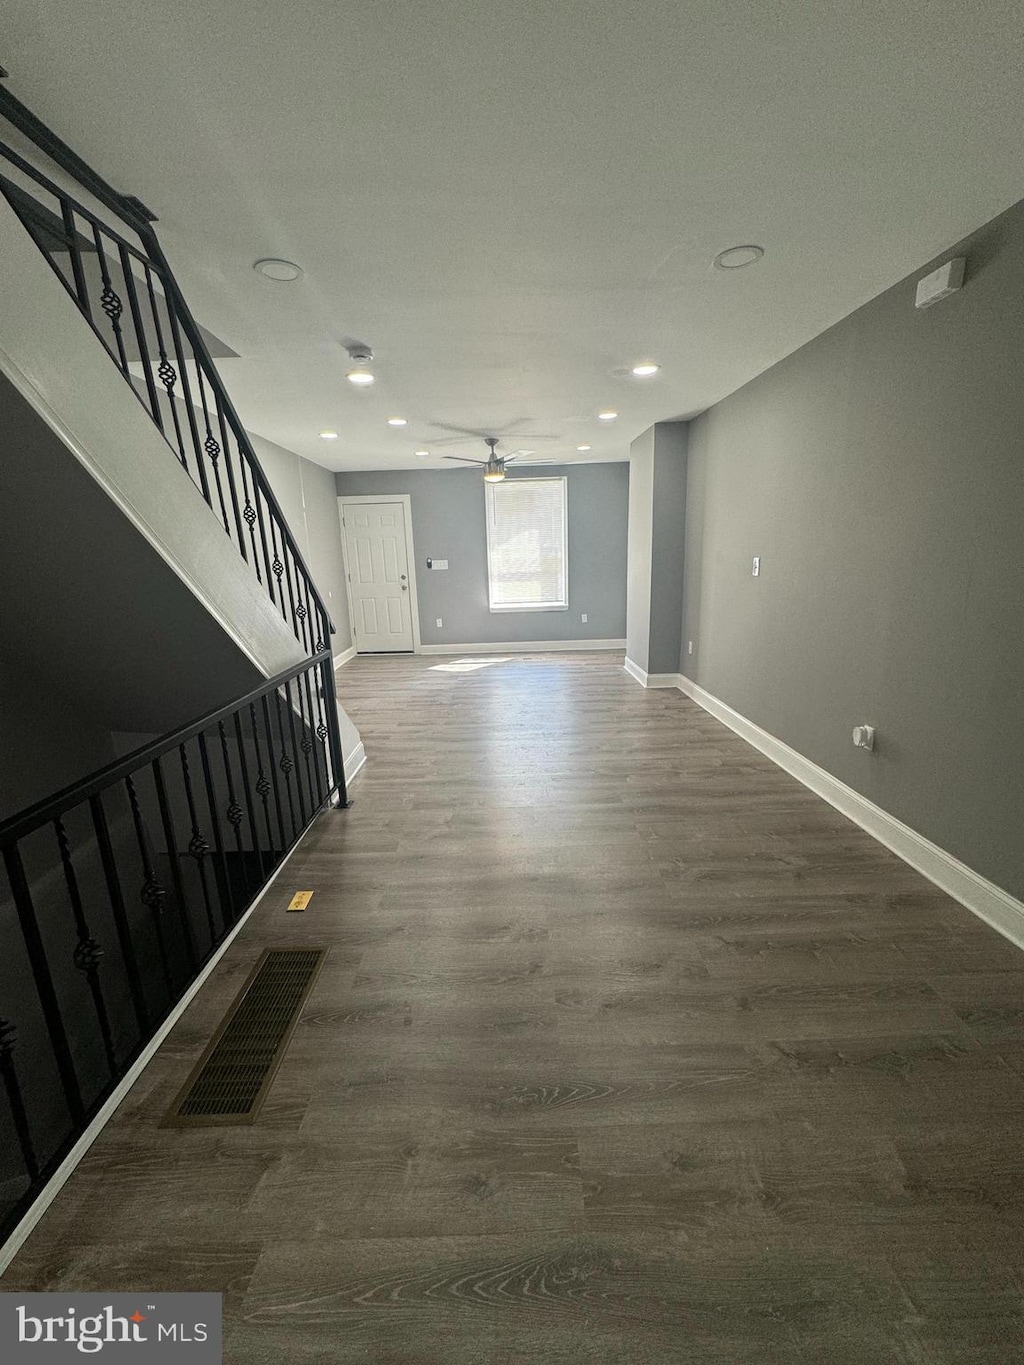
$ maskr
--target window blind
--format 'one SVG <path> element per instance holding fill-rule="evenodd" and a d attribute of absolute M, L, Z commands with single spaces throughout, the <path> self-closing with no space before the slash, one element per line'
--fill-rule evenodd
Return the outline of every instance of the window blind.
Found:
<path fill-rule="evenodd" d="M 567 610 L 567 528 L 566 481 L 564 477 L 534 479 L 518 478 L 485 484 L 488 546 L 489 596 L 491 610 Z"/>

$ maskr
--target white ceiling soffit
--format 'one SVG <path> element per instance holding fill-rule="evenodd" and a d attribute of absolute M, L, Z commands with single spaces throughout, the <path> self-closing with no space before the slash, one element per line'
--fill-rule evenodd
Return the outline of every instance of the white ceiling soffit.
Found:
<path fill-rule="evenodd" d="M 773 0 L 651 0 L 554 4 L 547 0 L 391 0 L 385 5 L 318 0 L 252 6 L 251 0 L 212 0 L 190 16 L 160 0 L 90 0 L 9 0 L 3 58 L 12 90 L 118 187 L 139 196 L 158 214 L 160 235 L 198 318 L 239 355 L 218 362 L 246 426 L 331 468 L 460 467 L 412 454 L 452 435 L 451 426 L 509 434 L 503 448 L 528 446 L 563 460 L 624 459 L 631 439 L 654 421 L 690 415 L 719 399 L 1018 199 L 1024 184 L 1024 7 L 1004 0 Z M 372 344 L 376 385 L 361 393 L 344 381 L 346 340 Z M 765 259 L 742 271 L 713 270 L 715 253 L 742 242 L 763 245 Z M 306 274 L 293 285 L 260 279 L 251 265 L 266 255 L 297 261 Z M 633 380 L 628 367 L 651 357 L 663 367 L 653 380 Z M 437 452 L 478 455 L 483 445 L 470 436 Z M 617 422 L 595 420 L 604 406 L 618 410 Z"/>

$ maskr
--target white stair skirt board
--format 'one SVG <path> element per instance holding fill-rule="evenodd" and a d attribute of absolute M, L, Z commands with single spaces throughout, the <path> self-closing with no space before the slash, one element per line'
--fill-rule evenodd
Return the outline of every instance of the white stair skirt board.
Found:
<path fill-rule="evenodd" d="M 346 787 L 367 762 L 367 756 L 363 742 L 361 741 L 356 747 L 344 760 L 344 772 Z"/>
<path fill-rule="evenodd" d="M 356 647 L 353 645 L 333 657 L 333 667 L 336 670 L 348 662 L 356 656 L 357 652 Z"/>
<path fill-rule="evenodd" d="M 284 869 L 300 846 L 305 835 L 315 822 L 316 816 L 307 825 L 294 846 L 276 870 L 270 880 L 248 907 L 164 1021 L 47 1183 L 31 1208 L 16 1226 L 6 1242 L 0 1244 L 0 1276 L 4 1273 L 33 1230 L 171 1031 L 212 973 L 264 897 L 275 887 Z"/>
<path fill-rule="evenodd" d="M 577 639 L 575 640 L 523 641 L 494 643 L 430 644 L 422 645 L 420 653 L 428 655 L 555 652 L 578 651 L 608 651 L 625 650 L 626 639 Z"/>
<path fill-rule="evenodd" d="M 679 690 L 876 839 L 916 870 L 1020 948 L 1024 948 L 1024 904 L 950 854 L 709 693 L 682 675 Z"/>
<path fill-rule="evenodd" d="M 681 675 L 677 673 L 648 673 L 627 656 L 624 663 L 625 671 L 645 688 L 679 688 L 681 684 Z"/>

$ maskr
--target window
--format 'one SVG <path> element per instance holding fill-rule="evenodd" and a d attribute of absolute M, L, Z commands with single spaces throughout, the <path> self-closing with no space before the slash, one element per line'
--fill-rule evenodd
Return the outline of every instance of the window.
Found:
<path fill-rule="evenodd" d="M 567 515 L 566 478 L 515 478 L 485 485 L 490 611 L 568 610 L 567 561 Z"/>

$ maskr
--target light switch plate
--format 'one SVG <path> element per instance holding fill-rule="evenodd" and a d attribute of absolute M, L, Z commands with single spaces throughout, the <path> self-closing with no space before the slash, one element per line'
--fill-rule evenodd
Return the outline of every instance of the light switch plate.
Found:
<path fill-rule="evenodd" d="M 751 574 L 755 577 L 759 576 L 760 572 L 760 556 L 755 556 L 752 560 L 752 565 Z"/>

